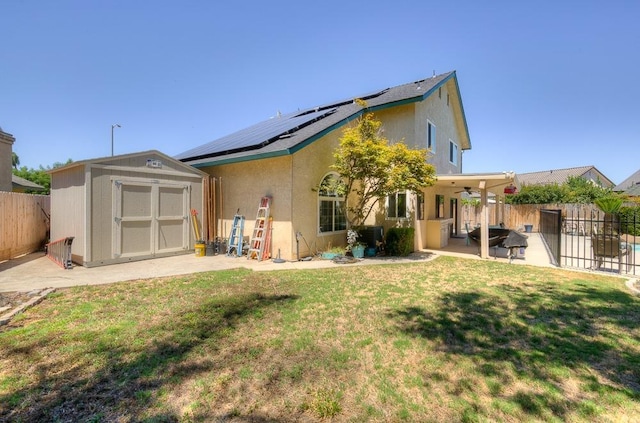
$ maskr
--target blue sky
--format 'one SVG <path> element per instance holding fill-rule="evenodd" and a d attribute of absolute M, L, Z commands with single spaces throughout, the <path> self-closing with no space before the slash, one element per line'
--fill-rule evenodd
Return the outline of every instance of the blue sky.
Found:
<path fill-rule="evenodd" d="M 0 41 L 0 127 L 16 137 L 14 148 L 23 166 L 36 168 L 71 159 L 75 161 L 111 155 L 111 124 L 121 124 L 114 132 L 115 155 L 154 149 L 172 156 L 276 115 L 360 95 L 456 69 L 473 149 L 464 154 L 464 172 L 515 171 L 520 173 L 592 164 L 617 184 L 640 168 L 638 141 L 640 130 L 640 2 L 632 1 L 401 1 L 338 1 L 308 2 L 275 0 L 234 2 L 190 1 L 7 0 L 0 2 L 3 32 Z"/>

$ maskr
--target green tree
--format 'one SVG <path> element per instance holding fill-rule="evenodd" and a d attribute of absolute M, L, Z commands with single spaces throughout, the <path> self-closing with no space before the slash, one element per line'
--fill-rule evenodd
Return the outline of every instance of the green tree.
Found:
<path fill-rule="evenodd" d="M 427 163 L 428 153 L 426 149 L 409 149 L 403 141 L 391 144 L 380 132 L 382 124 L 371 112 L 366 111 L 367 103 L 361 100 L 355 101 L 365 109 L 364 114 L 357 120 L 357 124 L 346 128 L 340 140 L 340 145 L 335 151 L 333 169 L 340 175 L 342 184 L 339 190 L 349 199 L 344 211 L 350 226 L 362 226 L 379 200 L 389 195 L 405 190 L 417 193 L 426 187 L 435 184 L 435 167 Z"/>
<path fill-rule="evenodd" d="M 592 203 L 597 199 L 611 194 L 611 190 L 594 183 L 582 177 L 569 177 L 566 182 L 559 184 L 535 185 L 524 185 L 517 194 L 508 196 L 506 202 L 512 204 L 541 204 L 572 203 L 587 204 Z"/>
<path fill-rule="evenodd" d="M 12 167 L 17 170 L 19 165 L 20 165 L 20 161 L 18 155 L 14 152 L 12 152 Z"/>
<path fill-rule="evenodd" d="M 565 183 L 568 198 L 566 202 L 571 203 L 582 203 L 580 204 L 592 203 L 597 199 L 607 195 L 611 192 L 611 190 L 582 177 L 570 176 Z"/>
<path fill-rule="evenodd" d="M 73 162 L 73 159 L 68 159 L 66 163 L 56 162 L 51 166 L 43 167 L 41 164 L 38 169 L 28 168 L 24 166 L 18 169 L 13 169 L 13 174 L 20 177 L 35 183 L 43 187 L 43 190 L 27 190 L 27 193 L 49 194 L 50 192 L 51 179 L 48 172 L 53 169 L 67 165 Z"/>

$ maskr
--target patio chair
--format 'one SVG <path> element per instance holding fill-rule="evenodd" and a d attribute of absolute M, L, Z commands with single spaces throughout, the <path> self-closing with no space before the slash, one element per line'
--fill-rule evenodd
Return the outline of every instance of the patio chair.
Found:
<path fill-rule="evenodd" d="M 614 258 L 618 258 L 618 272 L 621 273 L 623 266 L 623 259 L 626 263 L 627 271 L 630 269 L 629 256 L 632 250 L 629 245 L 621 240 L 619 236 L 615 235 L 596 235 L 591 235 L 591 245 L 594 258 L 596 262 L 595 269 L 596 270 L 600 268 L 606 259 L 611 259 L 612 263 Z"/>

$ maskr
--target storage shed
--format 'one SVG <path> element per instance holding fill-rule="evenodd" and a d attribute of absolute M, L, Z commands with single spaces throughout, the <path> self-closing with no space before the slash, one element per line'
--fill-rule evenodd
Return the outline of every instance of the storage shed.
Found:
<path fill-rule="evenodd" d="M 73 262 L 88 267 L 188 253 L 193 250 L 196 239 L 192 222 L 192 210 L 196 213 L 198 226 L 203 223 L 198 218 L 203 215 L 203 178 L 208 177 L 205 173 L 154 150 L 143 152 L 81 161 L 51 170 L 51 241 L 73 237 L 71 256 Z"/>

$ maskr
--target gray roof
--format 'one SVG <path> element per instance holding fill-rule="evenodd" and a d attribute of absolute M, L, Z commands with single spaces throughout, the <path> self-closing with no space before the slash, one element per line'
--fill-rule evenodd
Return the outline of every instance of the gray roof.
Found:
<path fill-rule="evenodd" d="M 543 171 L 526 173 L 518 173 L 518 179 L 521 185 L 535 185 L 562 184 L 566 182 L 569 177 L 585 177 L 589 172 L 593 171 L 597 174 L 602 177 L 601 181 L 604 186 L 611 186 L 614 184 L 593 166 L 580 166 L 582 167 L 577 167 L 562 169 L 555 169 Z"/>
<path fill-rule="evenodd" d="M 38 184 L 37 184 L 28 180 L 15 175 L 12 175 L 12 184 L 14 188 L 33 189 L 37 189 L 42 190 L 46 189 Z"/>
<path fill-rule="evenodd" d="M 302 148 L 331 131 L 360 116 L 364 109 L 354 102 L 354 97 L 345 100 L 275 117 L 179 154 L 175 158 L 196 167 L 202 167 L 218 164 L 291 154 Z M 423 100 L 451 79 L 457 84 L 455 71 L 394 87 L 381 90 L 367 95 L 356 97 L 367 101 L 368 110 L 373 111 L 389 107 Z M 465 127 L 463 149 L 470 149 L 468 131 Z M 463 108 L 460 100 L 462 118 L 466 125 Z"/>
<path fill-rule="evenodd" d="M 623 193 L 630 196 L 640 196 L 640 183 L 636 183 L 636 184 L 626 189 Z"/>
<path fill-rule="evenodd" d="M 640 169 L 612 189 L 615 191 L 623 191 L 625 192 L 635 186 L 640 184 Z M 637 195 L 639 194 L 634 194 Z"/>

